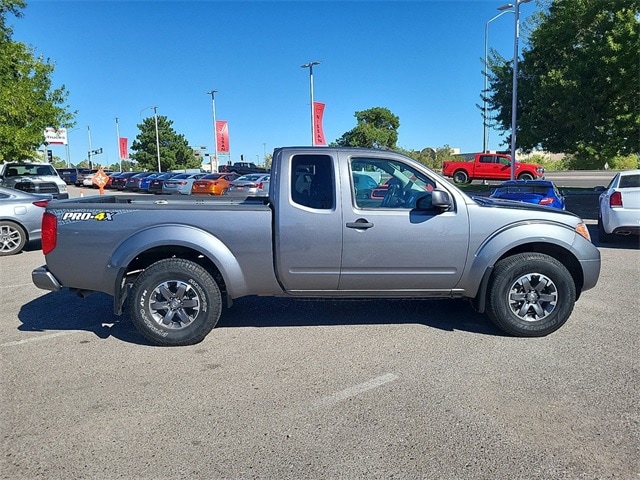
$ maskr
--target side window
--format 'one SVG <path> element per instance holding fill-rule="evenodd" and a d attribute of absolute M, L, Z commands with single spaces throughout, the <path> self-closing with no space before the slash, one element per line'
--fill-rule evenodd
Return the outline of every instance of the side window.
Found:
<path fill-rule="evenodd" d="M 494 157 L 496 158 L 495 162 L 504 165 L 509 165 L 510 163 L 509 159 L 505 157 Z"/>
<path fill-rule="evenodd" d="M 352 158 L 350 162 L 352 185 L 352 195 L 354 203 L 358 208 L 368 209 L 391 208 L 398 208 L 411 209 L 415 208 L 417 200 L 422 197 L 429 196 L 436 186 L 435 182 L 419 171 L 408 165 L 396 160 L 392 160 L 376 158 Z"/>
<path fill-rule="evenodd" d="M 291 167 L 291 199 L 297 204 L 316 209 L 333 209 L 335 206 L 335 184 L 332 157 L 325 155 L 297 155 L 293 157 Z"/>
<path fill-rule="evenodd" d="M 493 157 L 489 155 L 484 155 L 479 157 L 479 163 L 494 163 L 494 157 Z"/>

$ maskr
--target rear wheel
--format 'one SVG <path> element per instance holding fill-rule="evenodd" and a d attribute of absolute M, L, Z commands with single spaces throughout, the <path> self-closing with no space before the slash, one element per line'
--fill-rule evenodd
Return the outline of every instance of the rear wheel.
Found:
<path fill-rule="evenodd" d="M 222 300 L 220 289 L 210 273 L 201 266 L 191 261 L 175 258 L 159 260 L 150 266 L 138 277 L 132 289 L 130 301 L 131 317 L 136 328 L 143 336 L 156 345 L 167 346 L 181 346 L 199 343 L 214 328 L 221 314 Z"/>
<path fill-rule="evenodd" d="M 464 184 L 469 182 L 469 178 L 468 174 L 464 171 L 463 170 L 459 170 L 454 173 L 453 178 L 454 183 L 459 184 Z"/>
<path fill-rule="evenodd" d="M 566 267 L 554 258 L 541 253 L 524 253 L 509 257 L 497 263 L 492 274 L 489 288 L 487 313 L 494 324 L 507 333 L 516 336 L 531 337 L 544 336 L 560 328 L 568 319 L 573 309 L 576 298 L 576 288 L 572 277 Z"/>
<path fill-rule="evenodd" d="M 25 231 L 19 224 L 9 221 L 0 221 L 0 256 L 7 256 L 19 253 L 24 247 L 27 240 L 27 236 Z"/>

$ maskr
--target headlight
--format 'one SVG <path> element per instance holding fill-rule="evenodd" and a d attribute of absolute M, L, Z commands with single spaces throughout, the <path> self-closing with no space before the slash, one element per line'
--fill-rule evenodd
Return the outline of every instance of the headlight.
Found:
<path fill-rule="evenodd" d="M 591 241 L 590 235 L 587 227 L 585 223 L 581 222 L 576 226 L 575 231 L 589 241 Z"/>
<path fill-rule="evenodd" d="M 59 192 L 67 192 L 67 185 L 65 184 L 63 185 L 58 185 Z"/>

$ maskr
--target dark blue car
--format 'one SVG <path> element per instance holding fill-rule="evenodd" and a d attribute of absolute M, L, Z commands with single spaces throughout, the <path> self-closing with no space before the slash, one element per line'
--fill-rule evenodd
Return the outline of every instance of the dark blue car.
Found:
<path fill-rule="evenodd" d="M 502 183 L 494 190 L 490 197 L 508 200 L 519 201 L 552 207 L 565 210 L 565 198 L 551 181 L 541 180 L 510 180 Z"/>

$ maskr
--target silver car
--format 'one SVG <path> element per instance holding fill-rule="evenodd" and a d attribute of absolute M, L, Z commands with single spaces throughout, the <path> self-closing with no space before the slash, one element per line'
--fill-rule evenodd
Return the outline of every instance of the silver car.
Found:
<path fill-rule="evenodd" d="M 268 196 L 269 191 L 270 175 L 259 173 L 257 174 L 249 174 L 242 176 L 230 183 L 225 195 L 232 197 L 265 196 Z"/>
<path fill-rule="evenodd" d="M 613 178 L 604 192 L 599 196 L 598 226 L 599 240 L 604 243 L 613 241 L 621 235 L 640 234 L 640 170 L 619 171 Z"/>
<path fill-rule="evenodd" d="M 0 256 L 6 256 L 19 253 L 29 241 L 40 240 L 42 218 L 47 202 L 52 199 L 52 195 L 41 194 L 37 195 L 10 188 L 0 187 Z"/>
<path fill-rule="evenodd" d="M 170 178 L 165 180 L 162 186 L 162 194 L 178 194 L 191 195 L 191 188 L 194 181 L 204 176 L 206 174 L 204 173 L 193 174 L 185 173 L 183 174 L 179 174 Z"/>

